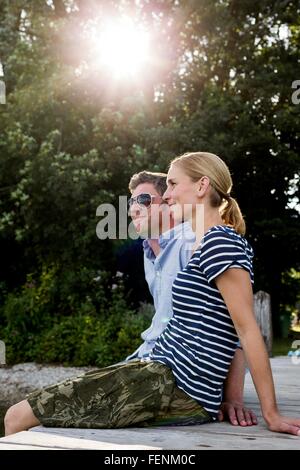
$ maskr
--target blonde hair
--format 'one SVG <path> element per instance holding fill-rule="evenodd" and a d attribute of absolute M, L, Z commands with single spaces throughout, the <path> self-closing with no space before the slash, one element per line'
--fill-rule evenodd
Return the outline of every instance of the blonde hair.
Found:
<path fill-rule="evenodd" d="M 194 182 L 198 181 L 201 177 L 206 176 L 209 178 L 211 187 L 210 200 L 212 207 L 219 207 L 221 217 L 225 224 L 233 227 L 239 234 L 244 235 L 246 230 L 246 225 L 237 201 L 229 194 L 232 188 L 232 180 L 229 169 L 225 163 L 221 158 L 214 154 L 206 152 L 197 152 L 193 153 L 187 153 L 174 159 L 169 166 L 175 165 L 181 168 L 184 172 Z"/>

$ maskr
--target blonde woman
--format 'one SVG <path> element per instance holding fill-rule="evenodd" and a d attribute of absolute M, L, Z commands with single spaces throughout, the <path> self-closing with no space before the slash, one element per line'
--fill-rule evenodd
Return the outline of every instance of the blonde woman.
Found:
<path fill-rule="evenodd" d="M 245 224 L 237 202 L 231 195 L 232 181 L 228 167 L 217 155 L 199 152 L 186 154 L 177 158 L 171 163 L 167 178 L 168 188 L 163 197 L 171 207 L 175 218 L 184 216 L 184 220 L 189 220 L 198 239 L 195 245 L 195 251 L 185 269 L 178 274 L 173 285 L 173 305 L 174 315 L 167 328 L 158 340 L 151 356 L 151 360 L 160 361 L 172 369 L 178 387 L 201 404 L 215 418 L 220 402 L 220 391 L 236 347 L 236 340 L 240 339 L 259 398 L 263 416 L 270 430 L 280 432 L 300 435 L 300 420 L 280 415 L 277 407 L 270 363 L 261 334 L 254 316 L 252 288 L 253 275 L 252 270 L 252 249 L 244 238 Z"/>

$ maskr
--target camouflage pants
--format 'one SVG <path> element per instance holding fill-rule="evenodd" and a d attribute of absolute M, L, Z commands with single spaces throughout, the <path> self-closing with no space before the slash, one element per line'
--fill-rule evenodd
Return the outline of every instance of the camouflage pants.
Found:
<path fill-rule="evenodd" d="M 173 374 L 169 368 L 159 362 L 142 362 L 137 360 L 121 365 L 116 365 L 94 371 L 89 372 L 35 392 L 28 395 L 27 399 L 36 417 L 44 426 L 86 428 L 118 428 L 132 426 L 184 425 L 203 423 L 211 421 L 209 414 L 193 399 L 176 387 Z"/>

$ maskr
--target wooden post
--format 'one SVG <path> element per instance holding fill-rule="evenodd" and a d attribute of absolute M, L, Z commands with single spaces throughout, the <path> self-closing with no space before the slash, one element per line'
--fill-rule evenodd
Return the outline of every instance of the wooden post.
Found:
<path fill-rule="evenodd" d="M 254 309 L 257 322 L 259 326 L 266 345 L 269 357 L 272 357 L 272 343 L 273 337 L 272 328 L 271 305 L 271 299 L 269 294 L 263 291 L 258 291 L 254 296 Z"/>
<path fill-rule="evenodd" d="M 0 365 L 6 364 L 6 354 L 5 356 L 6 350 L 5 344 L 4 342 L 0 340 Z"/>

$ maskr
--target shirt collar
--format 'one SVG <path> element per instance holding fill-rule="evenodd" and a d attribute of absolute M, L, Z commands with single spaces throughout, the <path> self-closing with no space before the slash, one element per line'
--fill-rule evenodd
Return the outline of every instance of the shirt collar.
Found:
<path fill-rule="evenodd" d="M 149 239 L 145 239 L 144 241 L 143 239 L 143 246 L 144 252 L 147 258 L 151 260 L 154 260 L 156 258 L 151 247 L 149 243 Z"/>
<path fill-rule="evenodd" d="M 189 222 L 185 222 L 177 225 L 171 229 L 168 230 L 159 236 L 158 240 L 159 246 L 163 249 L 167 246 L 169 242 L 175 238 L 180 238 L 180 233 L 182 238 L 184 238 L 186 234 L 190 234 L 191 234 L 192 230 L 191 226 L 190 226 Z M 152 249 L 147 238 L 143 242 L 143 247 L 145 251 L 147 257 L 150 258 L 155 257 L 153 253 Z M 190 236 L 186 238 L 191 238 L 191 235 L 189 235 Z"/>

